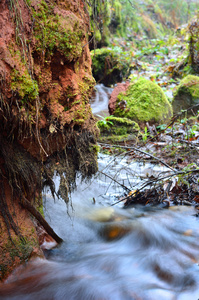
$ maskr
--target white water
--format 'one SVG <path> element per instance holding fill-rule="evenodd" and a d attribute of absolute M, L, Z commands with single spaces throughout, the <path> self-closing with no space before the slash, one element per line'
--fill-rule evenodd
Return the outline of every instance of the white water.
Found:
<path fill-rule="evenodd" d="M 38 259 L 28 263 L 18 274 L 8 279 L 7 283 L 0 287 L 0 300 L 6 300 L 74 300 L 185 300 L 199 300 L 199 222 L 195 215 L 194 209 L 190 207 L 174 207 L 168 210 L 146 207 L 134 207 L 123 210 L 121 202 L 116 206 L 111 206 L 116 200 L 116 196 L 123 194 L 123 188 L 115 182 L 99 173 L 90 183 L 81 182 L 81 178 L 77 179 L 77 190 L 72 193 L 71 198 L 72 206 L 68 205 L 61 199 L 54 200 L 48 190 L 45 191 L 44 199 L 46 219 L 56 232 L 64 241 L 61 246 L 46 253 L 48 260 Z M 155 166 L 147 164 L 132 162 L 125 158 L 115 157 L 114 159 L 109 156 L 99 155 L 99 170 L 106 172 L 117 181 L 127 186 L 131 185 L 132 190 L 139 186 L 141 178 L 147 176 L 160 176 L 160 173 L 168 171 L 165 167 Z M 108 95 L 101 100 L 99 95 L 95 97 L 97 104 L 93 103 L 93 111 L 98 114 L 107 107 Z M 55 177 L 56 188 L 59 183 L 59 178 Z M 100 85 L 97 90 L 105 89 Z"/>
<path fill-rule="evenodd" d="M 102 84 L 97 84 L 95 87 L 95 94 L 91 100 L 90 102 L 93 113 L 93 114 L 97 114 L 101 113 L 104 114 L 108 114 L 108 107 L 109 97 L 113 89 L 111 88 L 106 87 Z"/>
<path fill-rule="evenodd" d="M 89 184 L 78 182 L 78 188 L 72 195 L 73 208 L 67 207 L 63 200 L 57 198 L 55 202 L 47 190 L 45 197 L 45 209 L 46 219 L 54 229 L 64 240 L 61 246 L 47 253 L 48 260 L 36 260 L 28 264 L 18 277 L 10 279 L 0 290 L 0 299 L 13 300 L 54 299 L 83 300 L 87 299 L 122 300 L 134 299 L 151 300 L 197 300 L 199 295 L 199 223 L 193 208 L 181 207 L 169 210 L 135 207 L 124 209 L 120 206 L 116 207 L 109 206 L 115 201 L 113 194 L 117 195 L 122 192 L 122 187 L 101 175 L 94 179 Z M 121 160 L 117 157 L 113 160 L 108 156 L 101 155 L 99 159 L 99 169 L 103 170 L 108 164 L 110 168 L 105 170 L 112 176 L 118 170 L 117 181 L 123 179 L 125 183 L 128 178 L 126 174 L 131 170 L 131 180 L 135 180 L 144 175 L 145 169 L 153 171 L 153 166 L 149 164 L 144 166 L 139 163 L 130 163 L 125 159 Z M 154 175 L 166 170 L 155 166 Z M 96 201 L 93 205 L 93 196 Z M 59 180 L 56 176 L 57 185 Z"/>

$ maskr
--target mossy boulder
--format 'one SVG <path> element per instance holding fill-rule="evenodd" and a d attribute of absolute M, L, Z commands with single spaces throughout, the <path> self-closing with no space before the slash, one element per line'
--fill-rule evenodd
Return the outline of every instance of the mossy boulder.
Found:
<path fill-rule="evenodd" d="M 115 116 L 110 116 L 105 118 L 102 120 L 98 120 L 97 125 L 100 130 L 100 135 L 99 140 L 103 142 L 113 142 L 131 140 L 135 140 L 138 135 L 140 130 L 139 125 L 135 122 L 126 118 L 114 117 Z"/>
<path fill-rule="evenodd" d="M 115 107 L 114 116 L 125 117 L 135 121 L 139 123 L 145 122 L 156 123 L 164 123 L 168 121 L 172 116 L 173 112 L 172 107 L 162 89 L 155 83 L 151 81 L 144 78 L 137 79 L 132 79 L 126 91 L 118 94 Z"/>
<path fill-rule="evenodd" d="M 174 113 L 178 113 L 182 110 L 185 110 L 197 104 L 199 104 L 199 76 L 189 75 L 188 75 L 180 81 L 180 83 L 176 89 L 173 94 L 174 98 L 172 104 Z M 199 106 L 195 108 L 195 112 L 199 110 Z"/>
<path fill-rule="evenodd" d="M 124 77 L 129 75 L 130 71 L 130 59 L 129 54 L 125 52 L 121 52 L 121 50 L 118 46 L 113 49 L 108 48 L 104 48 L 93 50 L 91 51 L 92 65 L 92 69 L 93 75 L 96 81 L 104 84 L 107 86 L 109 86 L 118 82 L 121 82 L 124 78 Z"/>

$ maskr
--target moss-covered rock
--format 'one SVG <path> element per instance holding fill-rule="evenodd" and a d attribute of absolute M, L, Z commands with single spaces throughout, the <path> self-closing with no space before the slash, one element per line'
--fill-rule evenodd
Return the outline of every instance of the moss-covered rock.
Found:
<path fill-rule="evenodd" d="M 118 82 L 121 82 L 124 78 L 128 76 L 130 71 L 130 58 L 128 58 L 128 53 L 123 52 L 122 53 L 120 48 L 116 47 L 113 49 L 108 48 L 104 48 L 93 50 L 91 51 L 92 65 L 93 77 L 94 75 L 95 80 L 105 84 L 107 86 L 109 86 Z"/>
<path fill-rule="evenodd" d="M 173 102 L 172 104 L 174 113 L 177 113 L 181 111 L 181 110 L 185 110 L 194 105 L 199 104 L 199 76 L 189 75 L 182 79 L 180 83 L 176 89 L 173 94 L 174 96 Z M 198 106 L 196 110 L 196 112 L 199 108 Z"/>
<path fill-rule="evenodd" d="M 132 140 L 136 139 L 136 138 L 139 133 L 139 129 L 140 131 L 139 125 L 135 122 L 126 118 L 114 117 L 115 116 L 111 116 L 104 118 L 104 120 L 98 120 L 97 125 L 100 130 L 100 135 L 99 140 L 103 142 L 114 142 L 128 140 Z"/>
<path fill-rule="evenodd" d="M 130 84 L 125 92 L 122 92 L 118 94 L 116 103 L 116 107 L 114 112 L 114 116 L 122 117 L 126 117 L 139 123 L 147 121 L 151 123 L 162 123 L 166 122 L 171 118 L 173 113 L 171 104 L 170 104 L 161 88 L 155 83 L 148 80 L 144 78 L 135 79 L 131 80 Z"/>

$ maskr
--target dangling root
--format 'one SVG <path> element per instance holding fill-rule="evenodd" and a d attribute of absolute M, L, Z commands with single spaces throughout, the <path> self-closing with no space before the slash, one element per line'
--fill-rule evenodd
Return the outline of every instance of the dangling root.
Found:
<path fill-rule="evenodd" d="M 24 197 L 22 197 L 22 199 L 20 203 L 22 206 L 23 207 L 29 211 L 38 221 L 44 228 L 49 235 L 59 244 L 64 241 L 54 232 L 54 231 L 46 221 L 43 217 L 28 200 Z"/>

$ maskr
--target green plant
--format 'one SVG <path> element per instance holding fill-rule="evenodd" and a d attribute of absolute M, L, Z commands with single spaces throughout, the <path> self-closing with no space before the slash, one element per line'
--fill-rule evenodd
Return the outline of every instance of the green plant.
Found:
<path fill-rule="evenodd" d="M 145 133 L 141 133 L 142 139 L 144 142 L 146 141 L 149 135 L 147 127 L 145 125 L 144 132 Z"/>
<path fill-rule="evenodd" d="M 100 115 L 96 115 L 100 118 L 102 119 L 98 121 L 97 124 L 102 127 L 106 127 L 110 125 L 113 125 L 113 122 L 109 120 L 109 117 L 111 116 L 104 116 L 104 117 Z"/>
<path fill-rule="evenodd" d="M 165 124 L 161 124 L 159 125 L 155 128 L 159 131 L 162 131 L 166 129 L 167 127 L 167 125 Z"/>

